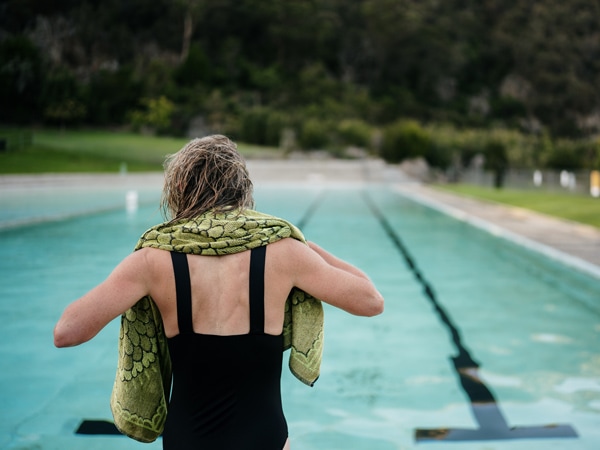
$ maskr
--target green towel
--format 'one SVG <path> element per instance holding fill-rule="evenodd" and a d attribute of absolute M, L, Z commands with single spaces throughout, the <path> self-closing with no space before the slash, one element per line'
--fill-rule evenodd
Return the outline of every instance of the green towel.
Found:
<path fill-rule="evenodd" d="M 171 381 L 171 366 L 166 338 L 158 309 L 150 297 L 145 297 L 122 315 L 120 334 L 118 367 L 111 398 L 111 408 L 117 428 L 125 435 L 142 442 L 152 442 L 162 433 L 167 413 L 167 405 Z M 137 244 L 135 250 L 146 247 L 202 255 L 225 255 L 248 250 L 289 237 L 305 242 L 303 235 L 295 226 L 281 219 L 247 209 L 242 213 L 235 211 L 224 213 L 206 213 L 198 218 L 157 225 L 144 233 Z M 284 345 L 282 352 L 290 348 L 289 369 L 300 381 L 312 386 L 319 376 L 323 345 L 323 309 L 320 301 L 298 289 L 293 289 L 286 302 L 283 335 Z"/>

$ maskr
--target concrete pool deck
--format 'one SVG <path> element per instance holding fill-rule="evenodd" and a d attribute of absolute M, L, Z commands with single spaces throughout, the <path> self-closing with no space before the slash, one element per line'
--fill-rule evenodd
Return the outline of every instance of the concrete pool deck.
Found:
<path fill-rule="evenodd" d="M 590 226 L 556 218 L 525 209 L 464 197 L 441 191 L 423 184 L 398 184 L 396 188 L 398 192 L 414 200 L 432 207 L 463 221 L 484 229 L 496 235 L 509 239 L 587 273 L 600 279 L 600 229 Z"/>
<path fill-rule="evenodd" d="M 248 160 L 248 168 L 255 185 L 274 182 L 299 183 L 312 183 L 317 184 L 335 182 L 345 183 L 382 182 L 390 184 L 400 194 L 499 236 L 509 239 L 583 271 L 600 279 L 600 229 L 594 227 L 552 217 L 520 208 L 460 196 L 438 190 L 426 184 L 415 181 L 398 167 L 390 166 L 379 160 L 292 159 L 288 160 Z M 8 193 L 12 190 L 42 189 L 46 187 L 71 187 L 75 189 L 79 186 L 142 187 L 161 187 L 163 178 L 162 173 L 144 173 L 140 174 L 54 174 L 32 175 L 0 175 L 0 196 Z"/>

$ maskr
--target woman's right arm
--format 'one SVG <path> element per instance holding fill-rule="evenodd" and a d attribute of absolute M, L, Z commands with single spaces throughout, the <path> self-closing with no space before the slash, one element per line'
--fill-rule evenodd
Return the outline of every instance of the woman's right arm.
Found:
<path fill-rule="evenodd" d="M 309 242 L 308 246 L 295 240 L 293 247 L 294 258 L 291 258 L 293 282 L 295 286 L 323 301 L 355 315 L 364 316 L 374 316 L 383 312 L 384 302 L 383 298 L 366 274 L 354 266 L 328 252 L 313 242 Z"/>
<path fill-rule="evenodd" d="M 105 326 L 112 320 L 120 315 L 135 304 L 139 299 L 149 294 L 149 282 L 146 267 L 146 249 L 142 249 L 127 256 L 112 272 L 107 279 L 77 300 L 67 306 L 54 328 L 54 343 L 56 347 L 68 347 L 78 345 L 90 340 Z"/>
<path fill-rule="evenodd" d="M 325 250 L 321 247 L 312 241 L 308 241 L 307 243 L 309 247 L 323 258 L 326 262 L 332 266 L 348 272 L 360 277 L 367 279 L 369 279 L 366 274 L 356 267 L 339 258 Z"/>

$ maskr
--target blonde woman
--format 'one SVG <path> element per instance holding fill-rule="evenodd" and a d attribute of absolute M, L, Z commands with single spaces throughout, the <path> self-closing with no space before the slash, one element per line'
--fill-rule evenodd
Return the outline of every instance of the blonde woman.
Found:
<path fill-rule="evenodd" d="M 134 306 L 142 298 L 149 297 L 159 311 L 172 365 L 173 381 L 163 435 L 163 449 L 245 449 L 278 450 L 289 448 L 288 430 L 281 402 L 280 381 L 284 343 L 284 325 L 290 294 L 294 289 L 355 315 L 372 316 L 383 312 L 383 298 L 365 274 L 311 242 L 305 242 L 291 224 L 253 211 L 252 184 L 243 160 L 234 143 L 224 136 L 216 135 L 192 141 L 166 161 L 162 204 L 170 220 L 145 233 L 136 250 L 122 261 L 105 281 L 67 307 L 54 329 L 54 341 L 57 348 L 78 345 L 91 339 L 108 323 Z"/>

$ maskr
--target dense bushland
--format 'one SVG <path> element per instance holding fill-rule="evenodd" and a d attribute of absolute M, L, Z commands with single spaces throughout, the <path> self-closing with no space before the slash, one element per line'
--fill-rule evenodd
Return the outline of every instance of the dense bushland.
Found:
<path fill-rule="evenodd" d="M 265 145 L 282 145 L 287 149 L 328 149 L 343 157 L 349 146 L 380 154 L 390 161 L 420 156 L 439 168 L 472 164 L 474 155 L 485 154 L 488 167 L 532 166 L 574 169 L 600 167 L 600 65 L 600 0 L 431 1 L 401 0 L 106 0 L 5 0 L 0 6 L 0 123 L 26 125 L 121 127 L 179 136 L 219 131 L 242 141 Z"/>

